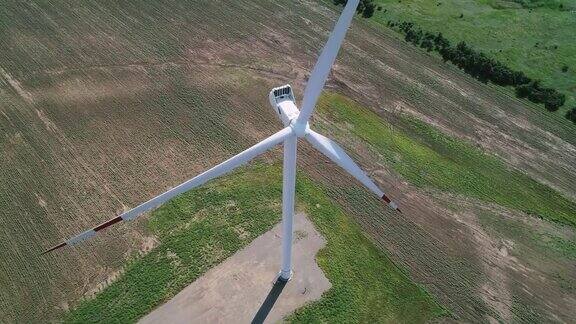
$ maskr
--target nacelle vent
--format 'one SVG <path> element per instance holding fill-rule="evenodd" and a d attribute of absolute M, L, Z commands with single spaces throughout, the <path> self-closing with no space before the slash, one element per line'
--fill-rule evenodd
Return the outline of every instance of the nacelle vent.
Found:
<path fill-rule="evenodd" d="M 277 97 L 281 97 L 286 96 L 291 94 L 291 87 L 289 86 L 285 86 L 274 90 L 274 96 Z"/>
<path fill-rule="evenodd" d="M 280 87 L 274 88 L 270 91 L 269 96 L 270 103 L 272 107 L 275 111 L 285 126 L 287 126 L 290 122 L 290 120 L 298 116 L 299 112 L 295 104 L 295 98 L 292 90 L 290 85 L 285 85 Z"/>
<path fill-rule="evenodd" d="M 281 101 L 284 99 L 286 99 L 294 101 L 294 96 L 293 98 L 292 90 L 290 85 L 286 85 L 276 88 L 275 87 L 272 91 L 273 95 L 277 102 Z"/>

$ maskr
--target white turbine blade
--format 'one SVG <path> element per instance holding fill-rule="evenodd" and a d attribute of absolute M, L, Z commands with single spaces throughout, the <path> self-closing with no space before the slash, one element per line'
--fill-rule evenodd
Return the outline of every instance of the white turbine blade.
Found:
<path fill-rule="evenodd" d="M 306 123 L 312 114 L 317 101 L 325 84 L 326 80 L 343 41 L 347 30 L 350 25 L 360 0 L 349 0 L 346 5 L 319 58 L 308 81 L 304 94 L 300 114 L 296 122 Z"/>
<path fill-rule="evenodd" d="M 386 195 L 365 173 L 348 155 L 339 145 L 330 139 L 310 129 L 305 138 L 319 151 L 325 155 L 331 160 L 346 171 L 379 197 L 385 201 L 392 209 L 400 211 L 396 203 L 390 200 Z"/>
<path fill-rule="evenodd" d="M 216 166 L 187 181 L 124 213 L 80 234 L 68 240 L 45 251 L 44 254 L 67 245 L 74 245 L 94 236 L 99 231 L 120 221 L 131 220 L 173 198 L 174 197 L 201 185 L 215 178 L 227 173 L 244 164 L 273 147 L 282 142 L 288 137 L 292 135 L 292 129 L 287 127 L 246 150 Z"/>

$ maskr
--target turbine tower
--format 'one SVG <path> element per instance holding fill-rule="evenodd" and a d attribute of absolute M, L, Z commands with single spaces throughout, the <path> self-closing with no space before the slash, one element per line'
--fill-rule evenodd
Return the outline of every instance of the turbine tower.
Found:
<path fill-rule="evenodd" d="M 283 142 L 283 173 L 282 212 L 282 259 L 279 279 L 287 281 L 292 277 L 292 250 L 297 148 L 298 138 L 305 138 L 315 148 L 355 178 L 380 198 L 384 200 L 391 208 L 400 212 L 397 205 L 389 199 L 381 189 L 376 185 L 344 151 L 339 145 L 330 139 L 310 129 L 308 123 L 345 36 L 347 30 L 350 25 L 360 0 L 349 0 L 346 5 L 315 66 L 306 86 L 300 111 L 297 107 L 295 98 L 290 85 L 274 88 L 268 96 L 273 109 L 284 125 L 283 129 L 255 145 L 172 189 L 167 191 L 132 209 L 93 228 L 85 231 L 43 252 L 44 254 L 68 245 L 72 246 L 94 236 L 100 231 L 118 222 L 132 220 L 145 212 L 155 208 L 174 197 L 201 185 L 215 178 L 225 174 L 244 164 L 277 145 Z"/>

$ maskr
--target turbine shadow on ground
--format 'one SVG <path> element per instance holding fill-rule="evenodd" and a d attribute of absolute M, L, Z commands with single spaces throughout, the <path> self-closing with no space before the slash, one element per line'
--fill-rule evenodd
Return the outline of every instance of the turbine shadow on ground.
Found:
<path fill-rule="evenodd" d="M 260 323 L 264 323 L 264 322 L 274 305 L 278 299 L 287 283 L 287 281 L 276 279 L 271 289 L 266 298 L 251 322 L 253 324 Z"/>

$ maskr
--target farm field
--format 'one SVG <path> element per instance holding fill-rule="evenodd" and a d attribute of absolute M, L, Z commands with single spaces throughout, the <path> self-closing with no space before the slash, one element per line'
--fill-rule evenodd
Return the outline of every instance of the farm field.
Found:
<path fill-rule="evenodd" d="M 350 151 L 355 152 L 359 161 L 371 161 L 365 168 L 372 171 L 372 176 L 382 180 L 385 189 L 401 198 L 400 204 L 408 217 L 400 219 L 383 215 L 378 204 L 347 184 L 346 180 L 336 181 L 336 174 L 331 178 L 329 195 L 339 202 L 384 249 L 406 261 L 405 266 L 413 270 L 410 275 L 420 282 L 454 312 L 457 318 L 469 322 L 482 322 L 486 315 L 503 322 L 539 322 L 547 320 L 547 309 L 556 308 L 552 312 L 557 315 L 572 307 L 576 274 L 570 265 L 575 261 L 576 233 L 573 225 L 567 226 L 533 217 L 535 212 L 524 211 L 531 202 L 536 206 L 560 212 L 562 208 L 552 209 L 551 206 L 564 206 L 566 215 L 573 220 L 575 203 L 567 200 L 547 189 L 541 187 L 523 174 L 507 168 L 499 161 L 462 141 L 446 137 L 430 126 L 401 116 L 391 124 L 379 118 L 366 107 L 338 94 L 328 93 L 320 101 L 316 128 L 330 134 Z M 517 200 L 525 201 L 526 205 L 514 206 Z M 561 199 L 555 204 L 549 204 L 548 199 Z M 325 171 L 314 173 L 321 180 Z M 526 191 L 516 191 L 516 186 L 524 186 Z M 487 182 L 482 180 L 482 175 L 494 180 Z M 570 311 L 561 317 L 572 318 Z M 456 148 L 461 154 L 453 154 Z"/>
<path fill-rule="evenodd" d="M 82 246 L 39 258 L 41 250 L 175 185 L 273 133 L 280 126 L 268 104 L 267 93 L 271 87 L 291 82 L 298 98 L 315 58 L 338 14 L 338 8 L 321 1 L 162 1 L 142 3 L 137 1 L 79 3 L 62 0 L 35 2 L 0 2 L 0 322 L 36 322 L 82 315 L 82 299 L 102 300 L 111 282 L 122 283 L 126 260 L 141 260 L 165 247 L 154 216 L 119 226 Z M 329 81 L 320 115 L 315 116 L 314 126 L 336 137 L 404 208 L 404 217 L 391 217 L 386 209 L 345 175 L 303 144 L 300 164 L 304 167 L 303 176 L 318 180 L 328 199 L 339 204 L 329 207 L 351 216 L 373 243 L 416 284 L 428 291 L 457 321 L 484 322 L 490 317 L 504 321 L 569 320 L 575 315 L 574 228 L 551 220 L 570 223 L 576 191 L 574 126 L 512 97 L 509 92 L 477 82 L 453 67 L 403 42 L 391 31 L 369 21 L 356 19 Z M 507 178 L 492 192 L 452 177 L 437 180 L 432 177 L 445 162 L 453 171 L 476 176 L 492 165 L 494 174 Z M 410 147 L 395 147 L 356 123 L 368 123 Z M 313 305 L 295 314 L 293 319 L 332 318 Z M 435 165 L 425 165 L 413 155 L 421 151 L 435 158 Z M 414 310 L 397 299 L 401 318 Z M 516 183 L 514 200 L 506 195 L 508 183 Z M 273 219 L 264 219 L 255 227 L 263 231 Z M 184 284 L 179 278 L 162 278 L 176 281 L 169 292 Z M 563 208 L 552 208 L 545 198 L 555 199 Z M 275 162 L 277 154 L 265 155 L 263 163 Z M 472 153 L 469 157 L 458 157 L 460 147 Z M 519 206 L 517 199 L 525 199 L 532 204 Z M 431 308 L 422 319 L 438 313 Z M 327 267 L 330 257 L 318 260 Z M 530 191 L 517 189 L 529 183 Z M 467 158 L 482 157 L 473 164 Z M 186 272 L 186 281 L 195 277 Z"/>
<path fill-rule="evenodd" d="M 150 230 L 159 240 L 159 246 L 146 255 L 128 263 L 121 278 L 102 291 L 96 298 L 85 302 L 67 316 L 65 321 L 73 323 L 100 322 L 133 322 L 175 294 L 212 266 L 220 262 L 273 226 L 281 217 L 281 166 L 277 164 L 257 164 L 214 182 L 198 190 L 194 190 L 174 200 L 152 213 L 149 224 Z M 403 271 L 398 268 L 362 234 L 359 227 L 324 195 L 321 188 L 301 175 L 298 184 L 298 208 L 306 210 L 315 225 L 327 240 L 327 245 L 318 256 L 319 262 L 333 286 L 321 301 L 312 304 L 294 314 L 291 320 L 305 322 L 312 320 L 348 322 L 358 318 L 368 321 L 423 322 L 444 314 L 443 310 L 419 287 L 410 282 Z"/>
<path fill-rule="evenodd" d="M 432 127 L 414 118 L 399 118 L 395 120 L 396 129 L 390 124 L 384 123 L 372 112 L 343 96 L 331 93 L 326 95 L 317 107 L 334 126 L 333 131 L 340 131 L 341 137 L 352 135 L 369 143 L 383 156 L 384 162 L 412 184 L 422 188 L 432 188 L 445 192 L 462 195 L 511 208 L 548 220 L 576 227 L 576 204 L 544 185 L 538 183 L 520 172 L 508 169 L 502 162 L 465 143 L 446 136 Z"/>
<path fill-rule="evenodd" d="M 568 109 L 576 106 L 576 36 L 573 32 L 576 28 L 576 3 L 569 0 L 463 0 L 434 1 L 418 0 L 377 0 L 376 3 L 389 11 L 377 11 L 373 19 L 384 26 L 389 20 L 398 21 L 411 21 L 428 31 L 435 33 L 440 32 L 454 43 L 464 41 L 476 48 L 516 70 L 523 71 L 531 78 L 541 80 L 548 86 L 554 87 L 567 95 L 567 102 L 556 115 L 562 117 Z"/>

